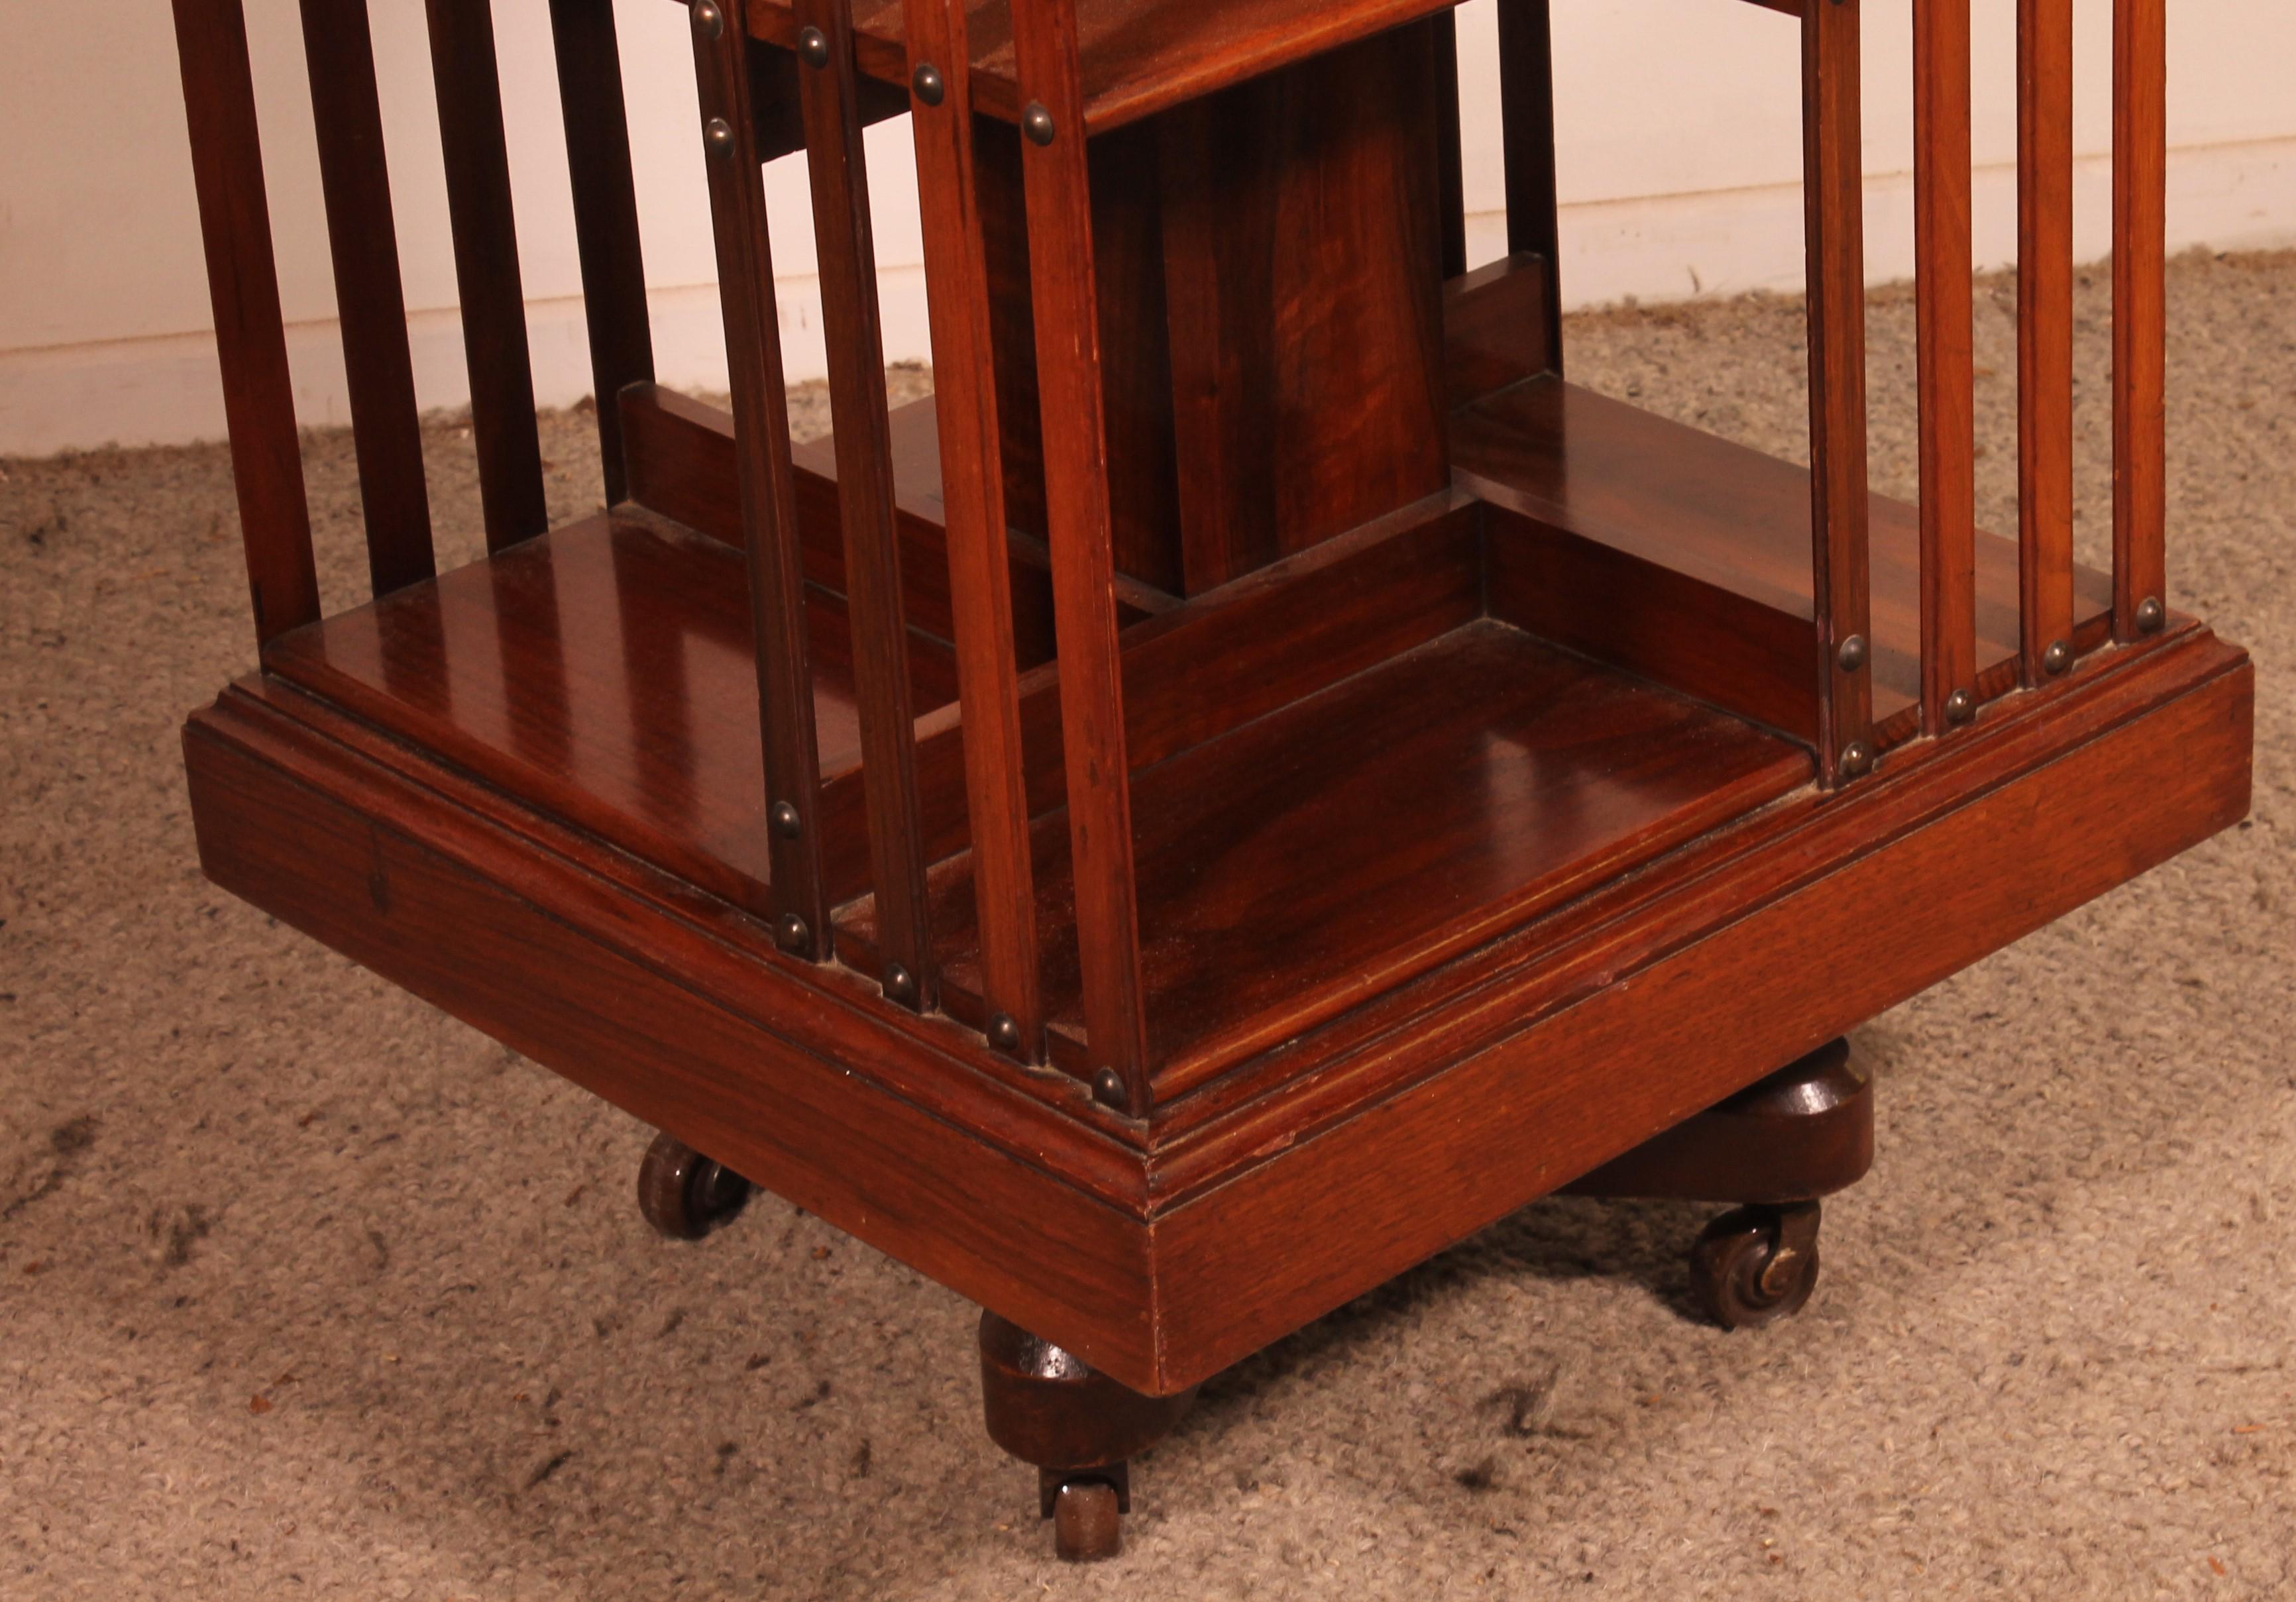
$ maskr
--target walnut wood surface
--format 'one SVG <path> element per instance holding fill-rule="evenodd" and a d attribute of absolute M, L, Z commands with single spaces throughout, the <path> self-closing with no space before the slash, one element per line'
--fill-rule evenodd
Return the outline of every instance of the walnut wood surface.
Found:
<path fill-rule="evenodd" d="M 1475 622 L 1134 776 L 1145 1014 L 1159 1097 L 1167 1097 L 1533 914 L 1536 910 L 1808 781 L 1806 754 L 1723 715 L 1602 671 L 1494 621 Z M 1073 963 L 1063 820 L 1056 814 L 1038 824 L 1037 863 L 1046 1003 L 1055 1043 L 1078 1061 L 1079 982 Z M 933 886 L 952 991 L 974 984 L 969 860 L 960 857 L 936 869 Z M 865 905 L 849 909 L 840 936 L 857 953 L 874 941 Z"/>
<path fill-rule="evenodd" d="M 274 255 L 243 12 L 238 0 L 174 0 L 173 11 L 238 504 L 257 638 L 266 642 L 319 617 L 320 603 Z"/>
<path fill-rule="evenodd" d="M 952 611 L 955 625 L 964 748 L 965 830 L 975 864 L 984 1030 L 1004 1022 L 1013 1037 L 998 1045 L 1026 1062 L 1043 1054 L 1042 1001 L 1029 830 L 1029 809 L 1019 693 L 995 344 L 996 322 L 976 144 L 968 31 L 963 0 L 910 0 L 906 17 L 914 74 L 935 74 L 942 86 L 938 102 L 916 102 L 913 119 L 930 323 L 939 394 L 935 406 Z"/>
<path fill-rule="evenodd" d="M 364 6 L 338 0 L 302 0 L 301 17 L 323 195 L 340 331 L 373 593 L 381 595 L 432 575 L 436 571 L 419 421 L 369 21 Z"/>
<path fill-rule="evenodd" d="M 2018 320 L 2021 663 L 2024 683 L 2036 686 L 2052 676 L 2046 661 L 2052 646 L 2071 646 L 2073 615 L 2073 261 L 2072 0 L 2017 0 L 2019 259 Z"/>
<path fill-rule="evenodd" d="M 600 514 L 511 552 L 332 618 L 275 645 L 265 660 L 268 670 L 324 695 L 743 905 L 757 906 L 770 878 L 758 694 L 743 564 L 738 552 L 664 526 Z M 862 753 L 842 601 L 813 588 L 806 593 L 812 714 L 824 769 L 833 773 L 857 768 Z M 935 707 L 955 697 L 955 666 L 947 648 L 913 633 L 910 663 L 915 704 Z M 822 825 L 841 836 L 856 796 Z M 841 874 L 847 894 L 866 877 L 848 864 Z"/>
<path fill-rule="evenodd" d="M 797 0 L 800 19 L 829 42 L 824 66 L 803 65 L 799 78 L 829 372 L 850 638 L 867 781 L 864 787 L 872 883 L 881 914 L 880 945 L 888 973 L 906 973 L 906 984 L 887 986 L 894 1003 L 930 1010 L 938 996 L 937 968 L 925 912 L 925 864 L 918 812 L 899 544 L 895 530 L 894 479 L 872 222 L 851 54 L 849 0 Z"/>
<path fill-rule="evenodd" d="M 1970 0 L 1919 0 L 1915 10 L 1915 100 L 1925 136 L 1915 144 L 1916 298 L 1921 544 L 1921 726 L 1932 737 L 1948 731 L 1948 699 L 1959 691 L 1974 696 L 1977 675 L 1975 475 Z"/>
<path fill-rule="evenodd" d="M 627 494 L 620 413 L 613 400 L 627 385 L 652 380 L 654 370 L 638 213 L 612 0 L 551 0 L 552 35 L 562 106 L 605 494 L 610 506 Z"/>
<path fill-rule="evenodd" d="M 1081 64 L 1078 102 L 1088 130 L 1103 134 L 1175 105 L 1447 9 L 1447 0 L 1075 0 L 1073 25 Z M 968 7 L 978 109 L 1009 123 L 1018 123 L 1023 104 L 1042 95 L 1023 91 L 1014 51 L 1013 12 L 1007 0 Z M 857 62 L 861 71 L 884 83 L 907 85 L 902 0 L 858 0 L 854 8 Z M 749 26 L 758 38 L 784 46 L 793 44 L 800 23 L 786 5 L 752 4 Z"/>
<path fill-rule="evenodd" d="M 491 11 L 455 0 L 425 0 L 460 311 L 472 394 L 472 422 L 488 546 L 491 552 L 542 533 L 547 526 L 528 334 Z"/>
<path fill-rule="evenodd" d="M 1819 762 L 1823 781 L 1833 785 L 1857 776 L 1842 754 L 1871 745 L 1874 711 L 1866 426 L 1860 29 L 1860 0 L 1829 0 L 1803 11 L 1802 47 L 1805 227 L 1809 356 L 1812 560 Z M 1855 638 L 1870 642 L 1863 660 L 1853 663 L 1842 647 Z"/>
<path fill-rule="evenodd" d="M 2166 0 L 2116 0 L 2114 11 L 2113 258 L 2113 389 L 2115 636 L 2126 642 L 2145 632 L 2138 612 L 2148 600 L 2166 605 L 2165 527 L 2167 511 L 2165 418 L 2166 63 Z"/>
<path fill-rule="evenodd" d="M 1797 618 L 1811 617 L 1809 475 L 1806 470 L 1558 380 L 1541 379 L 1506 389 L 1454 414 L 1451 453 L 1463 486 L 1495 503 Z M 1870 629 L 1875 715 L 1885 717 L 1918 699 L 1921 630 L 1919 515 L 1913 506 L 1877 494 L 1869 498 Z M 2013 542 L 1982 533 L 1976 538 L 1976 650 L 1981 668 L 2018 654 L 2017 553 Z M 2076 568 L 2077 613 L 2088 641 L 2110 617 L 2110 576 Z"/>
<path fill-rule="evenodd" d="M 818 682 L 824 675 L 813 661 L 812 602 L 805 588 L 804 538 L 797 506 L 770 240 L 745 39 L 733 23 L 709 27 L 709 12 L 689 12 L 696 69 L 698 127 L 708 179 L 734 418 L 725 461 L 731 469 L 736 549 L 743 557 L 757 702 L 751 723 L 758 726 L 764 795 L 756 804 L 794 810 L 797 827 L 766 830 L 766 853 L 771 864 L 770 912 L 786 948 L 816 960 L 831 957 L 832 832 L 824 803 Z M 625 443 L 634 482 L 639 475 L 634 435 Z"/>
<path fill-rule="evenodd" d="M 1660 864 L 1376 1000 L 1160 1111 L 1149 1147 L 1070 1081 L 958 1050 L 975 1037 L 879 1006 L 850 976 L 780 957 L 761 926 L 315 702 L 283 714 L 284 690 L 234 691 L 186 731 L 203 864 L 220 883 L 1051 1341 L 1138 1392 L 1168 1394 L 1767 1073 L 1773 1067 L 2237 818 L 2246 810 L 2252 680 L 2242 654 L 2190 629 L 2082 663 L 2068 683 L 1986 710 L 1965 739 L 1916 748 L 1838 799 L 1808 798 L 1693 842 Z M 1916 897 L 1938 914 L 1909 923 L 1871 914 Z M 1640 896 L 1630 919 L 1600 908 Z"/>

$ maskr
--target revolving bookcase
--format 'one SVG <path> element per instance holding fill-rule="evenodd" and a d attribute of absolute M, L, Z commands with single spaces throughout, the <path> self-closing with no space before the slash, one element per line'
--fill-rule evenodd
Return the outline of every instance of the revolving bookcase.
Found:
<path fill-rule="evenodd" d="M 1800 1307 L 1816 1276 L 1819 1204 L 1870 1164 L 1873 1087 L 1841 1042 L 1852 1026 L 2245 814 L 2253 690 L 2246 656 L 2169 606 L 2164 577 L 2162 0 L 2116 0 L 2112 571 L 2074 561 L 2070 0 L 2020 0 L 2020 527 L 1998 536 L 1974 523 L 1968 0 L 1915 0 L 1920 503 L 1866 486 L 1857 0 L 1771 0 L 1747 21 L 1800 54 L 1804 84 L 1811 467 L 1773 459 L 1569 383 L 1560 322 L 1548 0 L 1499 0 L 1507 253 L 1468 271 L 1452 16 L 1419 0 L 696 0 L 687 8 L 729 362 L 730 415 L 655 384 L 611 0 L 552 0 L 608 506 L 554 528 L 545 516 L 493 23 L 483 0 L 428 0 L 488 555 L 437 573 L 365 8 L 302 0 L 374 598 L 327 616 L 315 576 L 239 0 L 174 0 L 261 661 L 184 730 L 201 861 L 214 880 L 658 1127 L 640 1201 L 665 1235 L 700 1236 L 762 1184 L 977 1302 L 990 1434 L 1031 1465 L 1065 1556 L 1114 1551 L 1134 1458 L 1169 1429 L 1202 1379 L 1544 1194 L 1673 1195 L 1730 1204 L 1692 1250 L 1697 1299 L 1725 1324 L 1761 1324 Z M 862 128 L 906 110 L 914 140 L 935 395 L 888 405 Z M 762 164 L 787 155 L 808 170 L 834 426 L 825 442 L 791 442 Z"/>

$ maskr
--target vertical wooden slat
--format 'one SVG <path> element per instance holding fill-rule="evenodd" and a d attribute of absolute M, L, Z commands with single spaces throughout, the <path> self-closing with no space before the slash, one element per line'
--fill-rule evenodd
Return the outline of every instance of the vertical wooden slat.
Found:
<path fill-rule="evenodd" d="M 1042 1011 L 1027 797 L 1017 691 L 987 250 L 973 143 L 969 40 L 962 0 L 910 0 L 905 11 L 913 81 L 939 85 L 938 99 L 921 89 L 914 95 L 912 111 L 934 366 L 944 503 L 963 723 L 977 921 L 981 936 L 984 993 L 992 1039 L 1025 1060 L 1038 1060 L 1042 1049 Z"/>
<path fill-rule="evenodd" d="M 418 413 L 366 0 L 301 0 L 301 16 L 363 507 L 371 583 L 377 597 L 433 576 L 436 570 Z"/>
<path fill-rule="evenodd" d="M 2114 633 L 2126 642 L 2165 622 L 2165 456 L 2166 0 L 2116 0 L 2114 73 L 2113 333 L 2114 433 Z"/>
<path fill-rule="evenodd" d="M 1013 0 L 1013 13 L 1020 91 L 1024 105 L 1023 164 L 1060 674 L 1060 689 L 1080 965 L 1089 1061 L 1098 1092 L 1136 1116 L 1145 1116 L 1151 1103 L 1132 827 L 1115 596 L 1094 242 L 1073 0 Z"/>
<path fill-rule="evenodd" d="M 1916 301 L 1921 490 L 1922 729 L 1932 737 L 1943 733 L 1956 713 L 1964 723 L 1975 709 L 1975 528 L 1970 0 L 1915 0 Z"/>
<path fill-rule="evenodd" d="M 618 504 L 627 494 L 618 395 L 626 385 L 652 380 L 654 365 L 628 134 L 612 0 L 551 0 L 553 35 L 571 181 L 571 193 L 607 502 Z"/>
<path fill-rule="evenodd" d="M 1859 9 L 1857 0 L 1809 5 L 1803 16 L 1805 190 L 1810 355 L 1813 563 L 1820 695 L 1819 739 L 1822 780 L 1830 786 L 1856 776 L 1871 764 L 1871 664 L 1862 199 Z"/>
<path fill-rule="evenodd" d="M 488 0 L 426 0 L 455 259 L 472 395 L 472 424 L 488 546 L 491 552 L 545 531 L 547 525 L 528 338 L 493 31 Z"/>
<path fill-rule="evenodd" d="M 1505 201 L 1509 253 L 1537 253 L 1544 261 L 1544 313 L 1550 368 L 1559 375 L 1563 372 L 1558 201 L 1554 151 L 1554 77 L 1550 0 L 1499 0 L 1497 18 Z"/>
<path fill-rule="evenodd" d="M 2018 0 L 2018 48 L 2021 664 L 2023 683 L 2038 686 L 2070 664 L 2072 625 L 2072 0 Z"/>
<path fill-rule="evenodd" d="M 926 890 L 922 831 L 914 770 L 914 740 L 874 257 L 854 63 L 849 0 L 797 0 L 800 29 L 817 29 L 828 46 L 818 64 L 801 49 L 799 88 L 805 130 L 829 372 L 835 457 L 865 777 L 865 795 L 882 980 L 889 999 L 923 1010 L 936 1005 L 938 988 Z"/>
<path fill-rule="evenodd" d="M 801 555 L 762 171 L 755 143 L 740 0 L 692 6 L 700 106 L 729 367 L 738 489 L 748 565 L 767 805 L 771 911 L 778 943 L 792 954 L 824 961 L 833 950 L 818 824 L 820 781 Z"/>
<path fill-rule="evenodd" d="M 247 570 L 259 643 L 319 617 L 320 605 L 267 208 L 243 14 L 239 0 L 173 0 L 195 189 L 198 197 Z"/>
<path fill-rule="evenodd" d="M 1464 274 L 1467 269 L 1464 177 L 1464 156 L 1456 13 L 1446 9 L 1429 19 L 1436 103 L 1434 110 L 1437 137 L 1439 208 L 1441 233 L 1441 274 L 1447 279 Z"/>

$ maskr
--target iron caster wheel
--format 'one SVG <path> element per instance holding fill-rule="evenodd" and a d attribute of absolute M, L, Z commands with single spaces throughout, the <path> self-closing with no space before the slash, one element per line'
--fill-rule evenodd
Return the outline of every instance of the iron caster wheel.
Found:
<path fill-rule="evenodd" d="M 1063 1483 L 1054 1496 L 1052 1514 L 1056 1557 L 1069 1562 L 1089 1562 L 1115 1557 L 1121 1550 L 1121 1501 L 1117 1487 L 1099 1481 L 1080 1481 Z"/>
<path fill-rule="evenodd" d="M 1819 1271 L 1817 1236 L 1822 1209 L 1816 1201 L 1781 1206 L 1748 1206 L 1723 1214 L 1706 1227 L 1690 1256 L 1692 1291 L 1702 1311 L 1716 1322 L 1730 1329 L 1763 1326 L 1799 1312 L 1812 1294 Z"/>
<path fill-rule="evenodd" d="M 697 1240 L 737 1214 L 747 1201 L 751 1185 L 745 1178 L 666 1133 L 659 1133 L 649 1148 L 640 1165 L 637 1185 L 639 1208 L 646 1221 L 663 1237 L 673 1239 Z"/>

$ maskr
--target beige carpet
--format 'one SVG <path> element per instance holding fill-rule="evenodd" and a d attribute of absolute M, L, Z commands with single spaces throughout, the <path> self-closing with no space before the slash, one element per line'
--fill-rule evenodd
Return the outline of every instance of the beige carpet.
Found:
<path fill-rule="evenodd" d="M 652 1238 L 630 1196 L 645 1130 L 204 884 L 196 870 L 176 748 L 179 718 L 251 660 L 227 469 L 220 448 L 6 462 L 0 487 L 0 716 L 6 727 L 0 906 L 0 1598 L 663 1598 L 2245 1597 L 2296 1596 L 2296 891 L 2291 687 L 2296 670 L 2296 258 L 2179 261 L 2173 274 L 2173 598 L 2254 648 L 2262 671 L 2254 821 L 1874 1023 L 1855 1042 L 1881 1080 L 1882 1154 L 1870 1181 L 1828 1209 L 1825 1282 L 1798 1322 L 1733 1336 L 1686 1317 L 1682 1255 L 1702 1214 L 1674 1206 L 1540 1205 L 1218 1379 L 1191 1422 L 1142 1464 L 1128 1555 L 1098 1571 L 1062 1570 L 1030 1513 L 1032 1478 L 980 1429 L 969 1306 L 773 1198 L 698 1247 Z M 1791 453 L 1802 434 L 1797 308 L 1762 301 L 1578 320 L 1573 374 L 1716 429 Z M 2013 350 L 2006 286 L 1989 285 L 1980 326 L 1988 517 L 2012 526 Z M 1877 480 L 1903 494 L 1912 473 L 1910 301 L 1876 303 Z M 331 600 L 355 593 L 354 482 L 346 440 L 308 447 Z M 2097 550 L 2107 508 L 2100 283 L 2084 299 L 2084 538 Z M 594 499 L 594 462 L 579 415 L 548 420 L 556 511 Z M 460 527 L 473 527 L 468 439 L 444 425 L 432 438 L 437 489 Z"/>

